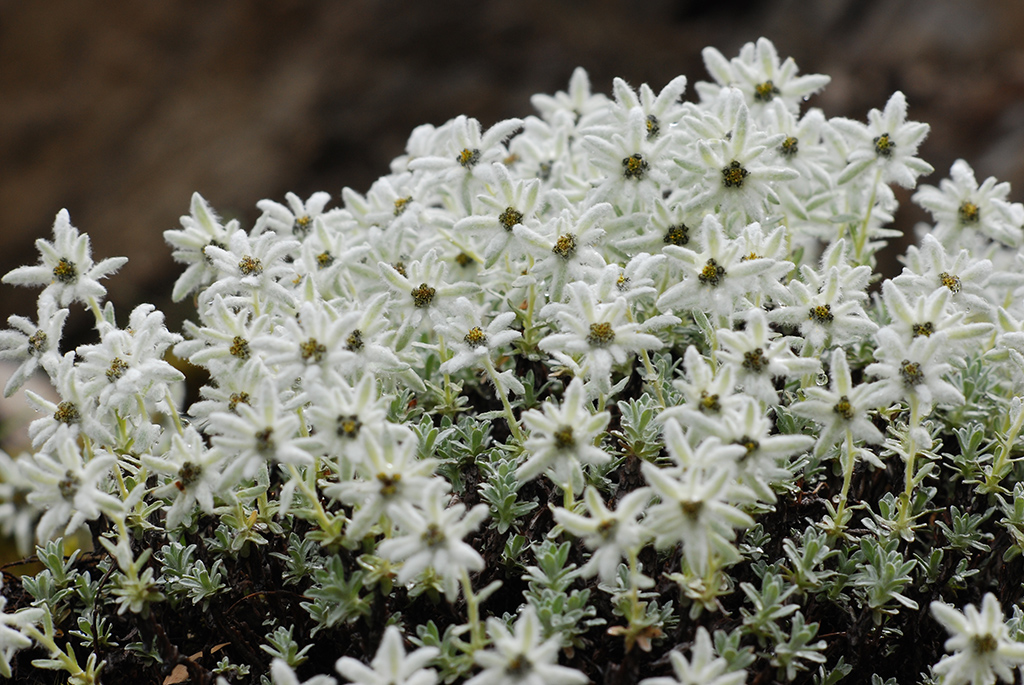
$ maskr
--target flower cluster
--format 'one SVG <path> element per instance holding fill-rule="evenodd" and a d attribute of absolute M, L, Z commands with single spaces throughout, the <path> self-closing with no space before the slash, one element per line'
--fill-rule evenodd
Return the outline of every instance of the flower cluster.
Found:
<path fill-rule="evenodd" d="M 44 571 L 8 584 L 24 591 L 0 598 L 0 674 L 26 679 L 31 669 L 62 669 L 78 684 L 121 670 L 154 678 L 177 665 L 196 682 L 356 683 L 736 683 L 777 679 L 831 683 L 920 677 L 949 684 L 1006 681 L 1024 660 L 1021 586 L 1007 581 L 1024 549 L 1024 476 L 1019 443 L 1024 424 L 1024 210 L 994 178 L 980 184 L 962 159 L 938 187 L 921 186 L 912 198 L 934 216 L 891 279 L 876 273 L 876 257 L 898 233 L 889 226 L 899 205 L 892 184 L 912 189 L 932 168 L 916 155 L 929 127 L 908 119 L 908 99 L 899 91 L 862 123 L 803 107 L 830 79 L 802 74 L 763 38 L 729 59 L 710 47 L 703 54 L 711 77 L 689 101 L 683 76 L 657 91 L 615 80 L 611 97 L 593 92 L 585 70 L 576 70 L 566 92 L 532 98 L 538 114 L 485 127 L 468 116 L 413 131 L 404 154 L 365 194 L 347 188 L 335 208 L 328 193 L 261 201 L 255 226 L 222 221 L 200 194 L 166 239 L 184 269 L 170 296 L 193 303 L 195 315 L 174 333 L 153 304 L 117 313 L 99 283 L 125 260 L 92 261 L 88 241 L 61 211 L 35 265 L 14 269 L 3 282 L 41 288 L 35 320 L 14 315 L 0 337 L 0 356 L 19 364 L 4 391 L 10 396 L 38 371 L 51 378 L 55 399 L 25 392 L 40 416 L 30 425 L 31 451 L 0 459 L 0 527 L 29 554 L 33 536 Z M 96 319 L 95 340 L 70 349 L 62 335 L 69 308 L 84 304 Z M 943 658 L 923 603 L 952 634 Z M 984 582 L 1002 593 L 957 612 Z M 63 553 L 73 534 L 95 554 Z M 1018 612 L 1005 621 L 999 600 Z"/>

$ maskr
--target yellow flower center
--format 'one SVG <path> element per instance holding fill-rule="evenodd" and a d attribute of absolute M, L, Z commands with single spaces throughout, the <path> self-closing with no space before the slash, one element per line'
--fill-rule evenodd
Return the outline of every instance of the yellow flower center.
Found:
<path fill-rule="evenodd" d="M 381 484 L 380 495 L 387 497 L 393 496 L 396 493 L 401 480 L 401 473 L 387 474 L 382 472 L 377 474 L 376 478 Z"/>
<path fill-rule="evenodd" d="M 923 322 L 925 323 L 915 324 L 912 327 L 913 337 L 917 337 L 921 336 L 928 337 L 934 332 L 934 327 L 932 322 Z"/>
<path fill-rule="evenodd" d="M 727 166 L 722 169 L 723 181 L 725 187 L 730 187 L 741 188 L 749 173 L 739 162 L 734 160 Z"/>
<path fill-rule="evenodd" d="M 754 88 L 754 100 L 761 102 L 766 102 L 770 101 L 781 92 L 779 90 L 775 85 L 772 80 L 767 80 L 760 84 L 757 84 Z"/>
<path fill-rule="evenodd" d="M 109 382 L 113 383 L 122 377 L 125 372 L 129 368 L 128 364 L 119 357 L 115 357 L 112 361 L 110 366 L 106 372 L 106 376 Z"/>
<path fill-rule="evenodd" d="M 650 166 L 639 153 L 628 156 L 622 160 L 623 172 L 625 178 L 638 181 L 643 179 Z"/>
<path fill-rule="evenodd" d="M 75 265 L 69 260 L 62 257 L 55 266 L 53 270 L 54 277 L 58 282 L 66 284 L 74 283 L 77 279 L 77 271 Z"/>
<path fill-rule="evenodd" d="M 722 266 L 718 265 L 714 258 L 708 260 L 706 264 L 698 276 L 699 281 L 703 284 L 714 287 L 719 285 L 726 272 Z"/>
<path fill-rule="evenodd" d="M 919 363 L 904 359 L 901 363 L 899 371 L 900 375 L 907 386 L 914 386 L 924 382 L 924 376 Z"/>
<path fill-rule="evenodd" d="M 831 311 L 831 304 L 826 304 L 824 305 L 818 305 L 810 308 L 808 318 L 820 324 L 829 324 L 834 320 L 834 316 Z"/>
<path fill-rule="evenodd" d="M 56 421 L 69 425 L 78 422 L 81 418 L 80 412 L 75 404 L 69 401 L 63 401 L 58 405 L 53 417 Z"/>
<path fill-rule="evenodd" d="M 573 234 L 566 234 L 559 237 L 551 251 L 566 261 L 575 254 L 577 246 L 577 237 Z"/>
<path fill-rule="evenodd" d="M 847 395 L 842 395 L 837 403 L 833 408 L 833 412 L 847 420 L 853 419 L 855 414 L 853 406 L 851 404 Z"/>
<path fill-rule="evenodd" d="M 663 239 L 663 243 L 678 246 L 683 246 L 689 242 L 689 228 L 683 224 L 669 226 Z"/>
<path fill-rule="evenodd" d="M 610 323 L 605 322 L 595 323 L 590 325 L 587 341 L 591 346 L 598 347 L 604 347 L 612 343 L 615 337 L 615 333 Z"/>
<path fill-rule="evenodd" d="M 479 149 L 472 149 L 464 148 L 455 159 L 462 166 L 467 169 L 473 167 L 479 162 L 481 154 Z"/>
<path fill-rule="evenodd" d="M 320 343 L 313 337 L 300 344 L 299 348 L 301 357 L 304 361 L 308 362 L 312 359 L 316 363 L 322 362 L 326 354 L 327 350 L 326 346 Z"/>
<path fill-rule="evenodd" d="M 555 444 L 558 449 L 567 449 L 575 446 L 575 439 L 572 426 L 562 425 L 554 433 Z"/>
<path fill-rule="evenodd" d="M 939 273 L 939 279 L 941 284 L 949 289 L 954 294 L 961 292 L 961 281 L 959 277 L 955 275 L 952 275 L 946 272 Z"/>
<path fill-rule="evenodd" d="M 247 255 L 242 257 L 238 264 L 238 268 L 243 276 L 260 275 L 264 269 L 259 258 L 258 258 Z"/>
<path fill-rule="evenodd" d="M 873 141 L 876 153 L 879 157 L 888 158 L 892 156 L 893 151 L 896 146 L 895 142 L 891 140 L 889 133 L 884 133 L 879 136 L 874 138 Z"/>
<path fill-rule="evenodd" d="M 334 263 L 335 259 L 328 250 L 323 252 L 316 256 L 316 260 L 318 269 L 322 269 L 330 267 Z"/>
<path fill-rule="evenodd" d="M 399 198 L 394 201 L 394 208 L 393 215 L 396 217 L 400 216 L 407 208 L 408 204 L 412 201 L 412 197 L 410 195 L 409 197 Z"/>
<path fill-rule="evenodd" d="M 789 136 L 780 144 L 779 153 L 786 158 L 793 158 L 798 152 L 798 138 Z"/>
<path fill-rule="evenodd" d="M 648 114 L 646 120 L 647 140 L 652 140 L 658 136 L 660 132 L 660 123 L 657 117 L 653 114 Z"/>
<path fill-rule="evenodd" d="M 414 302 L 414 306 L 418 308 L 424 308 L 429 307 L 433 300 L 436 292 L 436 290 L 425 283 L 421 283 L 419 287 L 410 291 Z"/>
<path fill-rule="evenodd" d="M 310 230 L 313 219 L 308 215 L 304 215 L 299 217 L 295 218 L 293 228 L 293 234 L 301 236 L 305 236 Z"/>
<path fill-rule="evenodd" d="M 229 349 L 229 353 L 237 358 L 244 360 L 248 359 L 250 356 L 250 348 L 247 340 L 240 336 L 235 336 Z"/>
<path fill-rule="evenodd" d="M 464 342 L 474 347 L 478 347 L 486 344 L 487 340 L 487 337 L 483 330 L 479 327 L 472 327 L 467 333 L 464 338 Z"/>
<path fill-rule="evenodd" d="M 523 213 L 510 206 L 509 206 L 500 214 L 499 219 L 500 223 L 506 231 L 512 231 L 514 226 L 521 223 L 523 219 Z"/>

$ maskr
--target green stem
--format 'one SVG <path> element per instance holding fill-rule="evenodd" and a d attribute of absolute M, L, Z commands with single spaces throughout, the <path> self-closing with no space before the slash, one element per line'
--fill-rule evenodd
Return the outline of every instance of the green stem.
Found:
<path fill-rule="evenodd" d="M 846 433 L 846 438 L 841 455 L 841 466 L 843 473 L 843 483 L 840 495 L 840 500 L 836 510 L 835 523 L 838 529 L 843 528 L 843 520 L 846 508 L 855 463 L 854 460 L 854 448 L 852 432 L 848 427 Z"/>
<path fill-rule="evenodd" d="M 484 628 L 480 619 L 478 598 L 473 590 L 467 569 L 463 568 L 461 575 L 461 583 L 466 600 L 468 621 L 470 626 L 470 644 L 471 654 L 484 647 L 485 642 Z"/>
<path fill-rule="evenodd" d="M 863 252 L 867 243 L 869 222 L 872 216 L 877 194 L 877 189 L 880 183 L 882 169 L 880 165 L 877 169 L 870 196 L 868 202 L 865 218 L 860 227 L 860 229 L 854 237 L 855 245 L 855 261 L 862 264 L 865 263 Z"/>
<path fill-rule="evenodd" d="M 304 477 L 300 474 L 297 467 L 293 464 L 288 464 L 288 469 L 291 476 L 296 482 L 298 488 L 302 491 L 313 507 L 315 516 L 322 531 L 326 533 L 334 534 L 335 533 L 333 520 L 328 516 L 321 503 L 314 487 L 311 487 Z M 315 475 L 315 466 L 310 469 Z"/>
<path fill-rule="evenodd" d="M 513 409 L 504 390 L 499 384 L 497 377 L 498 375 L 493 363 L 488 355 L 484 355 L 483 360 L 485 370 L 495 388 L 504 408 L 507 423 L 514 439 L 521 445 L 525 442 L 525 437 L 514 414 Z"/>

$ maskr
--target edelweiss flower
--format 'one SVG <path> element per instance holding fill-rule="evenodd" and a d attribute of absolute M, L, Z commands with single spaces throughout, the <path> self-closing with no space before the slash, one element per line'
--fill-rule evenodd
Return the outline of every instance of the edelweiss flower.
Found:
<path fill-rule="evenodd" d="M 868 416 L 867 412 L 885 403 L 882 389 L 877 383 L 863 382 L 853 387 L 845 350 L 837 347 L 831 357 L 831 382 L 829 390 L 811 386 L 803 389 L 808 399 L 792 404 L 789 410 L 795 415 L 813 420 L 821 426 L 815 451 L 819 456 L 849 433 L 854 440 L 863 440 L 871 444 L 881 444 L 885 438 Z M 883 467 L 882 463 L 869 451 L 863 449 L 862 454 L 877 467 Z"/>
<path fill-rule="evenodd" d="M 649 136 L 651 121 L 638 105 L 629 110 L 626 121 L 618 125 L 594 128 L 583 140 L 583 145 L 590 154 L 589 162 L 605 176 L 591 193 L 595 201 L 608 201 L 625 208 L 649 208 L 656 197 L 661 197 L 661 189 L 668 184 L 671 158 L 665 153 L 672 138 L 668 133 L 654 137 Z"/>
<path fill-rule="evenodd" d="M 715 431 L 714 423 L 718 422 L 723 412 L 731 408 L 739 410 L 744 406 L 746 396 L 737 392 L 735 380 L 736 366 L 723 363 L 713 370 L 695 346 L 691 345 L 686 350 L 683 361 L 684 377 L 672 381 L 673 386 L 683 395 L 683 402 L 665 409 L 658 417 L 659 421 L 675 420 L 688 427 L 694 437 L 710 435 Z"/>
<path fill-rule="evenodd" d="M 257 222 L 253 232 L 258 235 L 266 227 L 280 234 L 294 236 L 302 241 L 312 230 L 315 219 L 328 216 L 323 210 L 332 197 L 327 192 L 315 192 L 305 203 L 294 193 L 289 192 L 284 196 L 289 206 L 267 199 L 257 201 L 257 206 L 263 213 Z"/>
<path fill-rule="evenodd" d="M 99 486 L 110 477 L 111 468 L 116 468 L 117 458 L 108 452 L 100 451 L 87 462 L 74 439 L 66 435 L 55 446 L 56 457 L 48 453 L 40 452 L 18 462 L 23 465 L 26 479 L 32 484 L 33 490 L 28 496 L 29 503 L 45 511 L 37 526 L 37 536 L 40 541 L 49 541 L 62 526 L 65 535 L 72 533 L 87 520 L 95 520 L 103 514 L 113 517 L 123 516 L 124 506 L 120 499 L 107 493 Z"/>
<path fill-rule="evenodd" d="M 638 551 L 645 540 L 645 532 L 636 519 L 644 510 L 650 498 L 650 492 L 644 488 L 633 490 L 620 500 L 614 512 L 608 509 L 596 488 L 588 485 L 583 497 L 590 517 L 586 517 L 563 508 L 556 508 L 553 512 L 555 520 L 572 535 L 582 538 L 584 543 L 593 553 L 588 561 L 579 571 L 585 578 L 597 574 L 603 583 L 614 584 L 621 560 Z"/>
<path fill-rule="evenodd" d="M 496 183 L 488 188 L 490 192 L 477 196 L 477 201 L 484 206 L 485 214 L 475 214 L 457 221 L 452 229 L 456 236 L 466 232 L 478 234 L 483 245 L 484 267 L 490 269 L 504 255 L 510 258 L 518 258 L 520 249 L 513 229 L 518 225 L 528 225 L 536 229 L 540 226 L 537 216 L 540 183 L 538 179 L 531 180 L 513 179 L 505 164 L 493 164 L 493 172 Z"/>
<path fill-rule="evenodd" d="M 517 469 L 516 478 L 522 482 L 530 480 L 550 468 L 558 485 L 570 485 L 576 493 L 583 488 L 583 478 L 580 463 L 604 464 L 612 459 L 605 451 L 594 445 L 594 440 L 605 428 L 610 418 L 609 412 L 591 413 L 587 406 L 586 395 L 583 380 L 577 377 L 566 388 L 562 403 L 559 407 L 550 401 L 544 403 L 543 412 L 532 409 L 522 413 L 521 421 L 532 432 L 523 447 L 529 458 Z"/>
<path fill-rule="evenodd" d="M 7 319 L 12 330 L 0 331 L 0 360 L 7 360 L 19 363 L 4 388 L 4 396 L 9 397 L 15 393 L 38 368 L 48 369 L 56 367 L 60 360 L 59 347 L 63 326 L 69 312 L 65 309 L 55 309 L 48 299 L 44 298 L 38 302 L 38 326 L 29 319 L 14 314 Z"/>
<path fill-rule="evenodd" d="M 444 362 L 439 369 L 444 373 L 452 373 L 465 368 L 480 367 L 487 369 L 492 380 L 498 385 L 497 390 L 507 395 L 510 390 L 520 396 L 525 392 L 522 384 L 511 370 L 498 373 L 490 356 L 495 351 L 520 338 L 521 332 L 508 328 L 516 319 L 515 312 L 504 312 L 494 317 L 485 327 L 480 315 L 467 298 L 459 297 L 453 306 L 449 317 L 435 316 L 435 331 L 444 338 L 445 344 L 455 351 L 455 355 Z"/>
<path fill-rule="evenodd" d="M 352 477 L 355 464 L 362 463 L 365 458 L 363 439 L 367 433 L 377 434 L 388 429 L 386 405 L 387 398 L 378 395 L 376 378 L 367 372 L 353 388 L 344 378 L 332 378 L 330 382 L 316 385 L 309 391 L 311 402 L 307 410 L 307 414 L 315 431 L 313 438 L 322 452 L 337 460 L 342 481 Z"/>
<path fill-rule="evenodd" d="M 716 554 L 726 560 L 738 560 L 739 554 L 730 542 L 735 538 L 734 528 L 745 528 L 753 525 L 753 519 L 734 505 L 755 500 L 753 492 L 734 482 L 735 468 L 732 462 L 745 449 L 737 445 L 721 445 L 716 438 L 704 439 L 698 454 L 693 454 L 677 425 L 667 422 L 665 432 L 666 446 L 679 462 L 696 462 L 681 468 L 662 469 L 649 462 L 643 462 L 641 466 L 644 477 L 661 501 L 649 509 L 643 525 L 655 538 L 655 545 L 662 549 L 682 542 L 684 557 L 691 571 L 699 575 L 706 573 L 711 555 Z"/>
<path fill-rule="evenodd" d="M 251 404 L 238 402 L 234 412 L 216 412 L 211 415 L 209 421 L 213 445 L 222 451 L 228 459 L 228 464 L 223 473 L 218 488 L 230 487 L 241 480 L 251 478 L 262 464 L 269 462 L 302 465 L 312 465 L 313 459 L 298 441 L 299 419 L 290 407 L 283 406 L 279 392 L 268 377 L 261 387 L 257 398 L 253 398 Z"/>
<path fill-rule="evenodd" d="M 197 502 L 206 514 L 212 513 L 214 505 L 213 496 L 221 477 L 219 465 L 225 455 L 220 450 L 207 448 L 202 437 L 194 427 L 188 426 L 183 435 L 172 434 L 170 450 L 160 456 L 144 455 L 140 458 L 146 466 L 156 472 L 170 476 L 170 481 L 153 489 L 151 493 L 153 497 L 173 499 L 171 506 L 167 510 L 165 527 L 169 530 L 174 529 L 190 518 L 194 506 Z"/>
<path fill-rule="evenodd" d="M 597 303 L 591 286 L 587 282 L 577 281 L 569 284 L 568 303 L 549 303 L 540 312 L 542 317 L 557 320 L 563 332 L 549 335 L 540 341 L 539 346 L 546 351 L 560 351 L 568 355 L 584 355 L 583 368 L 587 377 L 593 380 L 602 393 L 611 392 L 612 364 L 622 364 L 631 355 L 643 350 L 660 349 L 664 344 L 655 336 L 641 331 L 639 325 L 627 319 L 628 305 L 624 297 L 620 297 L 611 302 Z M 675 317 L 670 317 L 674 323 L 680 321 Z"/>
<path fill-rule="evenodd" d="M 991 593 L 986 593 L 980 611 L 973 605 L 967 605 L 963 614 L 947 604 L 936 601 L 931 603 L 931 613 L 944 626 L 951 636 L 945 643 L 945 649 L 956 653 L 944 657 L 933 667 L 933 671 L 942 678 L 943 685 L 992 685 L 997 678 L 1010 684 L 1015 681 L 1014 669 L 1024 663 L 1024 643 L 1016 642 L 1010 636 L 998 599 Z"/>
<path fill-rule="evenodd" d="M 612 206 L 605 202 L 591 207 L 576 218 L 572 210 L 566 209 L 558 216 L 542 228 L 543 234 L 519 224 L 512 230 L 523 243 L 525 249 L 535 260 L 529 274 L 539 280 L 547 281 L 549 288 L 549 302 L 561 301 L 565 284 L 577 280 L 588 280 L 587 275 L 605 266 L 605 260 L 594 247 L 606 233 L 598 224 L 614 216 Z"/>
<path fill-rule="evenodd" d="M 727 236 L 721 224 L 713 214 L 708 214 L 700 228 L 700 242 L 705 246 L 701 252 L 674 245 L 665 245 L 664 252 L 679 264 L 684 272 L 684 279 L 666 289 L 657 302 L 658 309 L 675 311 L 695 309 L 714 315 L 718 320 L 725 319 L 742 306 L 741 302 L 749 294 L 762 292 L 765 282 L 778 280 L 793 267 L 788 261 L 777 261 L 767 256 L 744 254 L 740 242 Z"/>
<path fill-rule="evenodd" d="M 431 249 L 423 258 L 404 266 L 402 273 L 392 265 L 382 262 L 378 264 L 381 276 L 392 289 L 394 293 L 391 311 L 400 314 L 413 330 L 422 322 L 429 319 L 428 314 L 434 308 L 447 308 L 457 297 L 475 294 L 481 288 L 477 284 L 467 281 L 461 281 L 450 284 L 446 282 L 447 266 L 440 258 L 437 250 Z"/>
<path fill-rule="evenodd" d="M 289 281 L 295 270 L 286 262 L 285 257 L 296 253 L 301 244 L 297 241 L 283 238 L 271 230 L 251 238 L 241 228 L 230 235 L 228 245 L 225 249 L 215 245 L 206 246 L 205 252 L 218 271 L 218 278 L 204 293 L 204 301 L 208 302 L 217 295 L 224 295 L 228 303 L 246 306 L 254 304 L 253 297 L 263 306 L 270 303 L 290 305 L 293 299 L 290 289 L 281 284 L 282 280 Z"/>
<path fill-rule="evenodd" d="M 989 177 L 979 187 L 972 169 L 966 161 L 960 159 L 955 161 L 950 170 L 950 178 L 941 180 L 938 188 L 923 184 L 914 195 L 913 201 L 930 211 L 936 222 L 935 231 L 936 237 L 951 249 L 962 247 L 963 233 L 975 231 L 1011 247 L 1018 247 L 1024 237 L 1021 228 L 1024 223 L 1024 205 L 1007 202 L 1010 186 L 1008 182 L 998 183 L 994 177 Z"/>
<path fill-rule="evenodd" d="M 283 317 L 279 326 L 272 332 L 268 332 L 253 339 L 252 347 L 264 355 L 264 363 L 275 371 L 280 387 L 288 388 L 298 379 L 307 387 L 324 382 L 331 371 L 340 371 L 346 363 L 351 362 L 355 353 L 347 348 L 346 341 L 361 316 L 357 311 L 340 315 L 325 301 L 316 299 L 301 304 L 295 317 Z"/>
<path fill-rule="evenodd" d="M 508 155 L 504 143 L 522 124 L 522 120 L 513 118 L 498 122 L 484 133 L 479 122 L 475 119 L 460 115 L 435 132 L 433 155 L 420 157 L 409 162 L 408 168 L 415 172 L 428 172 L 420 176 L 424 192 L 436 191 L 447 192 L 447 188 L 461 188 L 462 192 L 455 193 L 453 198 L 467 213 L 471 204 L 470 183 L 464 182 L 465 178 L 477 179 L 481 171 L 488 182 L 493 163 L 502 161 Z M 471 189 L 476 190 L 480 189 L 480 179 Z"/>
<path fill-rule="evenodd" d="M 743 46 L 738 57 L 729 61 L 716 48 L 708 47 L 701 51 L 705 65 L 711 75 L 717 81 L 718 87 L 702 81 L 695 86 L 703 101 L 714 99 L 725 88 L 737 88 L 743 92 L 747 104 L 753 108 L 762 108 L 777 100 L 781 101 L 789 111 L 796 112 L 803 101 L 826 86 L 832 77 L 817 74 L 797 76 L 797 65 L 791 56 L 781 63 L 774 45 L 769 39 L 762 37 L 755 43 L 748 43 Z"/>
<path fill-rule="evenodd" d="M 122 417 L 129 415 L 140 400 L 162 401 L 167 398 L 170 384 L 184 380 L 184 375 L 163 359 L 167 348 L 182 340 L 180 335 L 170 333 L 165 327 L 163 314 L 150 304 L 143 304 L 132 310 L 126 330 L 105 324 L 99 326 L 101 343 L 79 346 L 76 351 L 82 361 L 79 367 L 82 392 L 97 399 L 100 412 L 115 408 Z"/>
<path fill-rule="evenodd" d="M 369 431 L 360 431 L 361 439 L 366 452 L 365 459 L 357 464 L 357 473 L 361 478 L 329 484 L 321 489 L 325 496 L 337 498 L 344 502 L 358 507 L 346 531 L 346 536 L 353 540 L 360 540 L 380 518 L 384 514 L 391 512 L 403 502 L 420 503 L 434 477 L 434 471 L 437 461 L 433 459 L 417 459 L 418 442 L 410 429 L 404 428 L 400 430 L 384 430 L 377 433 Z"/>
<path fill-rule="evenodd" d="M 799 176 L 793 169 L 766 165 L 765 153 L 781 144 L 786 136 L 780 133 L 770 135 L 757 129 L 751 120 L 746 104 L 740 104 L 735 108 L 735 120 L 732 125 L 729 138 L 699 139 L 696 145 L 699 155 L 695 158 L 678 156 L 677 163 L 692 175 L 697 186 L 682 207 L 684 211 L 719 208 L 726 215 L 737 213 L 743 223 L 759 220 L 764 216 L 766 201 L 778 205 L 779 199 L 773 187 L 777 182 L 795 179 Z M 728 96 L 734 100 L 741 97 L 736 90 Z"/>
<path fill-rule="evenodd" d="M 694 642 L 691 648 L 691 656 L 689 660 L 679 651 L 673 649 L 669 654 L 675 674 L 675 678 L 667 677 L 648 678 L 640 681 L 641 685 L 743 685 L 747 678 L 747 673 L 742 670 L 730 670 L 728 661 L 721 657 L 716 657 L 711 638 L 706 628 L 702 626 L 697 629 Z"/>
<path fill-rule="evenodd" d="M 903 187 L 912 188 L 918 176 L 931 173 L 934 169 L 930 164 L 914 156 L 930 128 L 927 124 L 907 121 L 907 102 L 903 92 L 897 91 L 890 97 L 883 112 L 874 108 L 868 113 L 868 125 L 845 118 L 832 118 L 829 123 L 850 141 L 852 148 L 847 160 L 849 164 L 837 179 L 840 184 L 848 183 L 873 166 L 879 168 L 881 181 L 886 184 L 894 182 Z"/>
<path fill-rule="evenodd" d="M 484 670 L 468 681 L 465 685 L 584 685 L 590 681 L 583 673 L 571 668 L 557 665 L 557 659 L 562 647 L 560 637 L 556 635 L 542 642 L 543 636 L 542 625 L 532 605 L 528 605 L 521 613 L 514 627 L 514 634 L 509 631 L 503 621 L 493 618 L 487 618 L 487 629 L 493 644 L 493 649 L 476 651 L 473 658 Z"/>
<path fill-rule="evenodd" d="M 440 652 L 436 647 L 421 647 L 408 654 L 404 650 L 401 629 L 391 624 L 386 629 L 377 651 L 369 667 L 350 657 L 341 657 L 336 663 L 336 670 L 344 677 L 356 685 L 435 685 L 438 677 L 435 670 L 425 668 Z"/>
<path fill-rule="evenodd" d="M 32 645 L 32 640 L 23 633 L 27 626 L 35 624 L 42 620 L 45 609 L 39 608 L 28 608 L 22 609 L 12 614 L 5 611 L 8 599 L 0 594 L 0 676 L 7 678 L 13 677 L 10 667 L 11 659 L 15 653 Z M 0 575 L 0 590 L 4 581 Z"/>
<path fill-rule="evenodd" d="M 211 245 L 226 249 L 229 236 L 239 229 L 238 220 L 231 220 L 224 226 L 205 199 L 198 193 L 193 193 L 191 200 L 191 215 L 179 217 L 183 230 L 168 230 L 163 233 L 165 241 L 174 248 L 172 256 L 176 262 L 189 265 L 176 281 L 172 293 L 172 300 L 178 302 L 192 292 L 208 285 L 216 278 L 217 272 L 212 260 L 205 252 L 205 248 Z"/>
<path fill-rule="evenodd" d="M 97 264 L 92 261 L 89 236 L 85 234 L 80 235 L 77 229 L 71 225 L 67 209 L 62 209 L 57 215 L 53 226 L 54 243 L 39 238 L 35 244 L 40 253 L 41 264 L 36 266 L 23 266 L 15 269 L 3 276 L 2 283 L 27 286 L 45 286 L 39 298 L 48 298 L 62 308 L 75 301 L 87 304 L 94 303 L 106 294 L 106 290 L 98 281 L 115 272 L 128 261 L 125 257 L 106 258 Z"/>
<path fill-rule="evenodd" d="M 383 541 L 377 548 L 380 555 L 393 561 L 403 562 L 396 578 L 400 584 L 405 584 L 430 567 L 442 580 L 447 600 L 453 603 L 458 596 L 460 580 L 465 572 L 482 570 L 485 565 L 481 555 L 462 539 L 477 528 L 489 515 L 487 504 L 480 503 L 467 512 L 464 503 L 451 503 L 451 497 L 446 494 L 449 488 L 444 480 L 433 480 L 428 485 L 419 505 L 403 502 L 389 509 L 389 515 L 402 533 Z"/>
<path fill-rule="evenodd" d="M 555 95 L 535 94 L 531 97 L 531 103 L 534 107 L 549 124 L 562 119 L 559 115 L 568 115 L 567 119 L 575 126 L 584 127 L 593 121 L 604 117 L 609 103 L 608 97 L 600 93 L 592 93 L 589 77 L 585 69 L 578 66 L 573 72 L 569 81 L 568 92 L 558 91 Z"/>
<path fill-rule="evenodd" d="M 950 363 L 949 342 L 938 337 L 918 336 L 908 343 L 890 327 L 884 327 L 876 333 L 875 361 L 865 369 L 865 374 L 879 377 L 878 390 L 880 399 L 885 402 L 892 402 L 913 397 L 921 403 L 924 415 L 936 403 L 963 405 L 964 398 L 961 392 L 943 377 L 953 369 Z"/>
<path fill-rule="evenodd" d="M 779 338 L 770 331 L 765 313 L 759 309 L 748 311 L 746 325 L 743 331 L 719 330 L 718 337 L 724 349 L 719 354 L 720 359 L 736 367 L 736 380 L 748 394 L 759 399 L 767 405 L 778 404 L 778 395 L 772 379 L 779 376 L 791 377 L 813 373 L 818 370 L 819 363 L 816 359 L 797 357 L 789 347 L 788 341 Z"/>

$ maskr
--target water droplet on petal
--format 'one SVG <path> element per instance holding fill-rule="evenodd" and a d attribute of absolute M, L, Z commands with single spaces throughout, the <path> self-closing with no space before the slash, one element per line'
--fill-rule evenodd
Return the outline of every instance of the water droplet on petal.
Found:
<path fill-rule="evenodd" d="M 816 377 L 816 384 L 819 386 L 825 386 L 828 382 L 828 376 L 823 372 L 819 372 Z"/>

